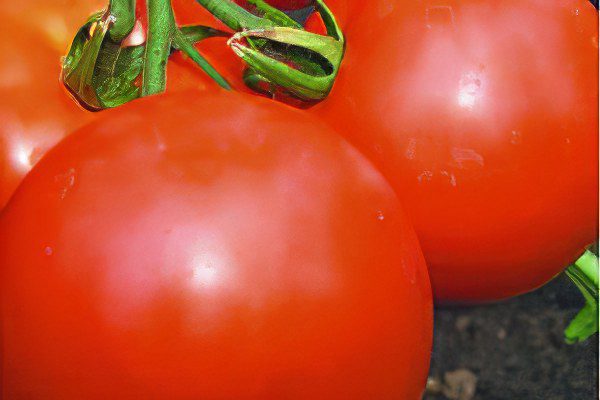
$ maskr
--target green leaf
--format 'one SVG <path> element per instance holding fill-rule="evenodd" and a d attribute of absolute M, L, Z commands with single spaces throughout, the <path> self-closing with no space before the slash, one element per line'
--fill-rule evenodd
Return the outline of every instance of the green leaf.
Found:
<path fill-rule="evenodd" d="M 586 340 L 597 332 L 598 332 L 598 326 L 599 322 L 598 317 L 598 307 L 587 302 L 584 307 L 576 316 L 565 330 L 565 339 L 567 343 L 572 344 Z"/>
<path fill-rule="evenodd" d="M 220 30 L 205 26 L 199 25 L 188 25 L 179 27 L 180 32 L 185 38 L 189 42 L 193 44 L 197 43 L 205 39 L 213 37 L 228 37 L 231 35 L 228 33 Z M 180 50 L 180 49 L 176 42 L 171 45 L 176 50 Z"/>
<path fill-rule="evenodd" d="M 127 47 L 125 48 L 121 47 L 117 44 L 107 41 L 105 48 L 106 56 L 99 59 L 96 68 L 94 79 L 94 84 L 98 96 L 104 108 L 115 107 L 140 97 L 140 87 L 135 83 L 142 71 L 143 66 L 144 46 Z"/>
<path fill-rule="evenodd" d="M 194 47 L 192 43 L 186 37 L 180 29 L 176 29 L 174 33 L 173 42 L 175 46 L 187 55 L 218 84 L 222 87 L 227 90 L 231 89 L 230 85 Z"/>
<path fill-rule="evenodd" d="M 565 331 L 565 338 L 566 342 L 571 344 L 583 341 L 587 339 L 598 331 L 599 327 L 599 318 L 598 314 L 599 310 L 598 287 L 599 283 L 598 258 L 595 254 L 588 250 L 572 265 L 565 271 L 567 275 L 579 289 L 585 300 L 586 304 L 571 322 Z"/>
<path fill-rule="evenodd" d="M 254 6 L 260 17 L 267 19 L 273 22 L 278 26 L 283 27 L 287 27 L 299 29 L 302 29 L 302 25 L 297 22 L 288 16 L 288 15 L 274 7 L 271 6 L 263 0 L 248 0 L 248 3 Z"/>
<path fill-rule="evenodd" d="M 92 109 L 102 109 L 100 102 L 97 96 L 92 83 L 96 62 L 106 35 L 108 24 L 106 21 L 104 12 L 99 12 L 92 15 L 84 25 L 79 30 L 74 38 L 68 53 L 63 61 L 62 74 L 62 80 L 67 88 L 77 99 L 84 107 Z"/>
<path fill-rule="evenodd" d="M 322 100 L 327 96 L 333 84 L 344 53 L 344 43 L 329 36 L 324 36 L 302 30 L 284 27 L 276 27 L 271 29 L 248 30 L 234 34 L 228 43 L 232 50 L 250 66 L 262 80 L 267 80 L 299 99 L 309 102 Z"/>
<path fill-rule="evenodd" d="M 81 104 L 88 109 L 98 110 L 118 106 L 141 96 L 141 90 L 137 82 L 143 66 L 144 46 L 124 47 L 112 40 L 108 34 L 112 21 L 108 13 L 101 12 L 91 16 L 84 26 L 76 34 L 69 51 L 63 62 L 62 80 L 65 85 Z"/>

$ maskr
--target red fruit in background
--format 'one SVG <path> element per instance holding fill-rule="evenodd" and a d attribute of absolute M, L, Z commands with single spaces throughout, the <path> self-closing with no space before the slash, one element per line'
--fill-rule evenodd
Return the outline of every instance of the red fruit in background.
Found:
<path fill-rule="evenodd" d="M 46 43 L 62 55 L 70 44 L 73 37 L 77 31 L 86 21 L 88 16 L 95 12 L 106 8 L 109 3 L 105 0 L 29 0 L 25 1 L 4 1 L 0 13 L 3 23 L 8 19 L 15 21 L 19 21 L 20 29 L 27 29 L 40 35 Z M 3 29 L 3 41 L 15 39 L 10 27 Z"/>
<path fill-rule="evenodd" d="M 0 218 L 0 261 L 2 272 L 3 395 L 7 398 L 83 399 L 130 398 L 159 399 L 420 399 L 427 375 L 432 331 L 431 293 L 419 245 L 392 189 L 362 155 L 307 114 L 264 99 L 223 92 L 209 96 L 186 93 L 145 98 L 102 113 L 102 119 L 78 131 L 56 146 L 26 178 Z"/>
<path fill-rule="evenodd" d="M 62 54 L 57 50 L 53 49 L 47 36 L 34 30 L 30 27 L 6 18 L 3 22 L 3 38 L 0 42 L 0 178 L 0 209 L 3 207 L 21 180 L 44 153 L 70 132 L 94 118 L 94 114 L 80 109 L 69 97 L 59 80 L 61 66 L 60 59 Z"/>
<path fill-rule="evenodd" d="M 529 291 L 545 283 L 578 257 L 585 246 L 597 238 L 598 173 L 598 12 L 585 0 L 537 1 L 457 1 L 449 0 L 405 2 L 384 0 L 351 2 L 331 0 L 326 2 L 338 16 L 346 34 L 347 50 L 337 81 L 328 99 L 312 109 L 367 154 L 380 167 L 406 205 L 420 239 L 430 270 L 435 297 L 444 301 L 485 301 L 503 298 Z"/>

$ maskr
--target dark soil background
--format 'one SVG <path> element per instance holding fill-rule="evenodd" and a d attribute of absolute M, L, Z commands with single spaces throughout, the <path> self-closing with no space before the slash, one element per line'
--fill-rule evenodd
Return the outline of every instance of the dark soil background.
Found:
<path fill-rule="evenodd" d="M 434 345 L 428 390 L 423 400 L 598 400 L 598 335 L 583 343 L 568 345 L 564 341 L 562 332 L 583 304 L 583 297 L 566 276 L 562 275 L 539 290 L 499 304 L 473 307 L 436 308 Z"/>

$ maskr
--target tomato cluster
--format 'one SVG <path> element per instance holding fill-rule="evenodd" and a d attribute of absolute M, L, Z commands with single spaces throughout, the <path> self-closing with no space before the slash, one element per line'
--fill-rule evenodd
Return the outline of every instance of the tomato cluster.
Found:
<path fill-rule="evenodd" d="M 327 0 L 344 34 L 345 54 L 328 98 L 305 111 L 251 94 L 242 76 L 249 71 L 221 36 L 194 45 L 236 90 L 223 91 L 175 48 L 167 66 L 167 92 L 97 113 L 86 112 L 72 101 L 60 83 L 60 40 L 38 22 L 24 22 L 25 11 L 7 8 L 5 24 L 12 37 L 2 41 L 0 115 L 0 275 L 2 331 L 1 392 L 5 398 L 92 399 L 118 398 L 179 399 L 421 399 L 427 374 L 432 335 L 432 298 L 445 302 L 479 302 L 511 297 L 542 285 L 569 264 L 597 237 L 598 55 L 597 11 L 585 0 L 484 2 L 479 0 L 357 1 Z M 177 23 L 210 25 L 232 32 L 192 0 L 171 1 Z M 62 24 L 74 31 L 74 14 L 84 22 L 89 6 L 57 0 L 34 7 L 38 14 L 63 16 Z M 321 2 L 270 0 L 266 3 L 283 11 L 320 9 Z M 316 11 L 306 22 L 305 30 L 324 35 L 332 23 Z M 146 7 L 138 1 L 136 18 L 147 31 Z M 258 1 L 235 1 L 252 12 Z"/>

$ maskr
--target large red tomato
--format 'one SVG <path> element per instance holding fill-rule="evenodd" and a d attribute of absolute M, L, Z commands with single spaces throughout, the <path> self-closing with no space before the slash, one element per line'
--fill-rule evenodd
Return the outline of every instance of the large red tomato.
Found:
<path fill-rule="evenodd" d="M 498 299 L 529 291 L 549 280 L 577 257 L 596 236 L 597 219 L 598 105 L 598 36 L 596 11 L 587 0 L 520 0 L 500 1 L 461 0 L 399 1 L 378 0 L 366 2 L 354 1 L 353 19 L 342 21 L 347 39 L 347 53 L 329 99 L 313 109 L 372 158 L 385 174 L 408 208 L 428 262 L 435 296 L 440 300 L 479 301 Z M 347 7 L 345 0 L 329 0 L 333 11 Z"/>
<path fill-rule="evenodd" d="M 4 37 L 0 42 L 0 208 L 2 208 L 23 177 L 44 153 L 68 133 L 93 118 L 93 114 L 79 108 L 69 97 L 59 81 L 61 53 L 50 46 L 45 35 L 34 32 L 31 28 L 8 19 L 2 21 Z"/>
<path fill-rule="evenodd" d="M 0 263 L 2 270 L 3 395 L 7 398 L 82 399 L 376 399 L 389 398 L 419 400 L 427 374 L 432 331 L 432 303 L 426 269 L 417 242 L 394 193 L 378 172 L 353 148 L 305 114 L 264 99 L 221 92 L 210 97 L 187 93 L 146 98 L 103 113 L 103 119 L 76 132 L 48 153 L 24 181 L 0 218 Z"/>

